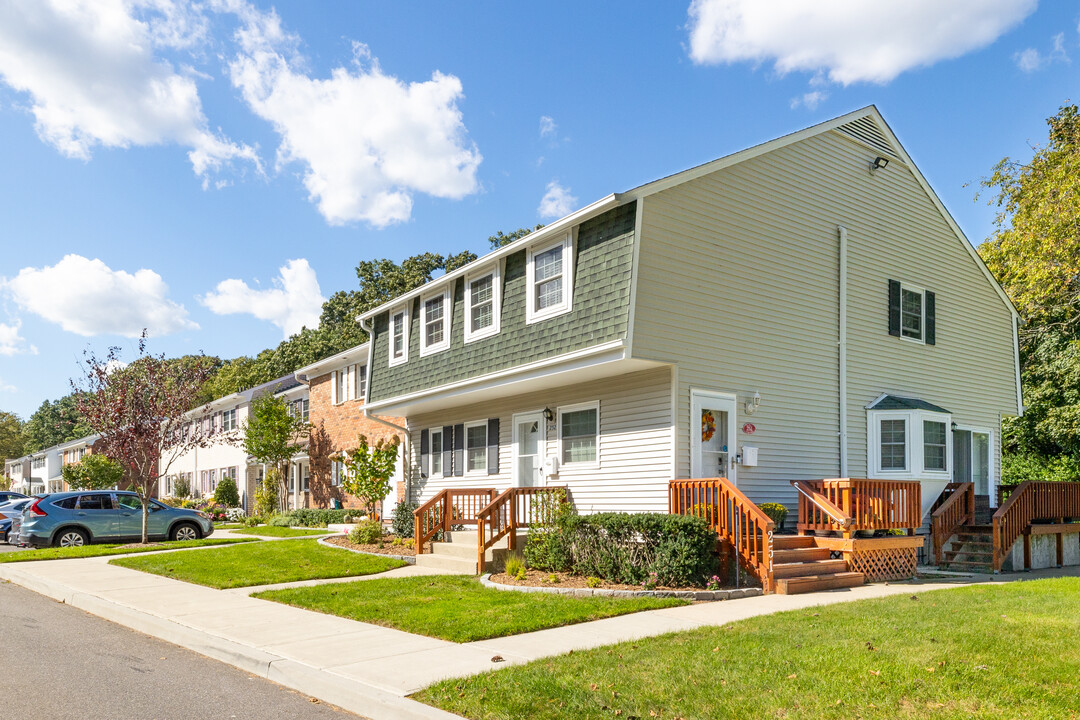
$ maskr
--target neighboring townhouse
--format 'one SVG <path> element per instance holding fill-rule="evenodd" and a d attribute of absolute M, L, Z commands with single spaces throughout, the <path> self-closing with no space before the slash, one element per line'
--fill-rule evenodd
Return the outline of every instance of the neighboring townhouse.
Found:
<path fill-rule="evenodd" d="M 61 463 L 58 444 L 23 457 L 21 466 L 23 471 L 17 481 L 13 477 L 13 484 L 12 489 L 27 495 L 48 492 L 49 481 L 59 476 Z"/>
<path fill-rule="evenodd" d="M 94 445 L 100 437 L 97 433 L 63 443 L 57 446 L 59 461 L 56 470 L 56 475 L 48 479 L 47 486 L 47 492 L 63 492 L 71 489 L 62 476 L 62 468 L 67 465 L 80 462 L 85 456 L 92 453 Z"/>
<path fill-rule="evenodd" d="M 191 412 L 192 422 L 202 422 L 200 431 L 211 441 L 203 447 L 196 447 L 176 458 L 167 469 L 167 475 L 161 479 L 158 491 L 159 496 L 172 496 L 176 493 L 178 480 L 186 480 L 191 496 L 198 498 L 212 497 L 221 479 L 230 476 L 236 483 L 243 507 L 250 511 L 254 501 L 254 494 L 265 476 L 266 467 L 249 458 L 242 444 L 242 429 L 247 420 L 251 401 L 263 393 L 273 392 L 286 398 L 295 412 L 305 413 L 308 389 L 290 375 L 216 400 Z M 293 458 L 289 472 L 289 506 L 303 508 L 303 492 L 296 489 L 306 484 L 309 475 L 306 453 Z"/>
<path fill-rule="evenodd" d="M 842 477 L 920 480 L 925 511 L 949 481 L 973 481 L 980 496 L 992 499 L 999 474 L 1001 418 L 1022 413 L 1015 310 L 875 107 L 870 107 L 622 193 L 613 194 L 359 317 L 371 336 L 366 414 L 406 419 L 413 499 L 426 500 L 443 488 L 568 485 L 580 510 L 667 511 L 669 479 L 726 476 L 755 502 L 780 502 L 794 511 L 798 499 L 790 481 Z"/>
<path fill-rule="evenodd" d="M 325 445 L 331 461 L 312 469 L 310 500 L 315 507 L 329 507 L 339 504 L 344 507 L 361 507 L 360 500 L 344 492 L 342 484 L 346 469 L 340 459 L 343 453 L 356 447 L 360 435 L 365 435 L 372 445 L 382 439 L 388 440 L 395 436 L 403 437 L 403 418 L 388 418 L 384 421 L 366 417 L 363 410 L 367 381 L 368 344 L 363 344 L 297 370 L 294 377 L 307 386 L 310 400 L 310 421 L 312 425 L 312 448 L 321 440 Z M 403 454 L 392 482 L 393 490 L 382 503 L 381 514 L 384 518 L 389 516 L 397 502 L 405 496 L 404 470 L 405 458 Z"/>
<path fill-rule="evenodd" d="M 17 488 L 22 486 L 25 477 L 29 477 L 29 456 L 24 456 L 19 458 L 5 460 L 5 476 L 11 481 L 11 489 L 18 491 Z"/>

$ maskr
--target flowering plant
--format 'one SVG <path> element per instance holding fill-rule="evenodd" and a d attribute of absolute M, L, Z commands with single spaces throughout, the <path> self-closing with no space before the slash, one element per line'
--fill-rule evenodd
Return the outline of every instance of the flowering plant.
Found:
<path fill-rule="evenodd" d="M 716 431 L 715 416 L 711 410 L 702 410 L 702 441 L 707 442 L 712 439 Z"/>
<path fill-rule="evenodd" d="M 655 572 L 650 572 L 647 578 L 642 581 L 641 586 L 643 590 L 652 590 L 656 588 L 659 583 L 658 578 L 658 574 Z"/>
<path fill-rule="evenodd" d="M 714 575 L 707 581 L 706 586 L 706 590 L 719 590 L 721 587 L 721 583 L 720 578 L 716 575 Z"/>

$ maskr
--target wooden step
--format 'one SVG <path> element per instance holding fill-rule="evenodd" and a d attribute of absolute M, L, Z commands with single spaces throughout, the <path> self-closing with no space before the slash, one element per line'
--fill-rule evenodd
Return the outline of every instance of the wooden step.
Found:
<path fill-rule="evenodd" d="M 815 547 L 815 538 L 811 536 L 786 536 L 774 535 L 773 544 L 774 550 L 783 550 Z"/>
<path fill-rule="evenodd" d="M 971 572 L 990 574 L 993 573 L 992 562 L 962 561 L 952 561 L 943 563 L 943 568 L 947 570 Z"/>
<path fill-rule="evenodd" d="M 815 561 L 774 564 L 773 569 L 774 578 L 788 578 L 811 575 L 823 576 L 847 571 L 847 562 L 842 559 L 827 559 Z"/>
<path fill-rule="evenodd" d="M 798 594 L 833 589 L 860 586 L 864 584 L 864 574 L 856 572 L 842 572 L 833 574 L 787 578 L 776 580 L 776 594 Z"/>
<path fill-rule="evenodd" d="M 774 546 L 773 561 L 774 565 L 782 563 L 807 562 L 811 561 L 826 560 L 830 559 L 831 553 L 828 548 L 806 547 L 778 550 Z"/>

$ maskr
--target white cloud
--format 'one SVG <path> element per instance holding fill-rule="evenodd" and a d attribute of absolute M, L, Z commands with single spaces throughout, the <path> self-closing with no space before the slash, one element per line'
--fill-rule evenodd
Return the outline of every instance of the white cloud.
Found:
<path fill-rule="evenodd" d="M 830 81 L 846 85 L 857 82 L 887 83 L 904 71 L 956 57 L 988 45 L 1035 10 L 1038 0 L 953 0 L 945 4 L 938 0 L 820 0 L 811 3 L 804 0 L 693 0 L 689 8 L 690 56 L 696 63 L 772 62 L 777 73 L 825 71 Z"/>
<path fill-rule="evenodd" d="M 0 392 L 16 392 L 17 388 L 13 385 L 7 384 L 0 377 Z"/>
<path fill-rule="evenodd" d="M 66 156 L 87 160 L 95 147 L 123 148 L 174 143 L 186 148 L 194 170 L 208 184 L 206 176 L 237 159 L 259 164 L 254 150 L 209 130 L 192 72 L 181 72 L 155 51 L 193 48 L 205 40 L 207 22 L 197 6 L 178 0 L 11 0 L 0 4 L 0 80 L 28 96 L 38 136 Z"/>
<path fill-rule="evenodd" d="M 828 93 L 821 91 L 811 91 L 792 99 L 790 105 L 793 110 L 801 106 L 811 111 L 816 110 L 821 103 L 829 97 Z"/>
<path fill-rule="evenodd" d="M 169 289 L 159 274 L 149 269 L 141 269 L 132 274 L 122 270 L 113 270 L 99 259 L 90 259 L 70 253 L 54 266 L 38 268 L 25 267 L 13 278 L 0 280 L 0 284 L 22 309 L 38 315 L 70 332 L 85 336 L 112 334 L 137 338 L 145 327 L 150 335 L 162 335 L 186 329 L 197 329 L 198 325 L 188 319 L 187 309 L 166 297 Z"/>
<path fill-rule="evenodd" d="M 295 161 L 305 166 L 303 181 L 310 197 L 327 221 L 335 226 L 359 220 L 381 227 L 410 219 L 413 194 L 419 192 L 442 198 L 460 199 L 478 190 L 476 171 L 482 158 L 475 145 L 469 140 L 457 102 L 464 96 L 460 79 L 435 71 L 429 81 L 407 83 L 384 72 L 365 45 L 355 42 L 352 67 L 336 67 L 327 79 L 313 78 L 304 71 L 304 61 L 295 51 L 300 39 L 284 30 L 275 12 L 262 13 L 241 0 L 219 0 L 219 5 L 237 13 L 242 25 L 235 35 L 240 49 L 230 65 L 231 78 L 254 113 L 271 123 L 282 138 L 277 153 L 278 169 Z"/>
<path fill-rule="evenodd" d="M 1065 33 L 1059 33 L 1051 38 L 1051 51 L 1044 55 L 1034 48 L 1028 48 L 1014 54 L 1013 58 L 1020 70 L 1026 73 L 1034 72 L 1055 62 L 1071 62 L 1065 48 Z"/>
<path fill-rule="evenodd" d="M 544 218 L 558 218 L 569 214 L 574 208 L 577 202 L 577 198 L 570 194 L 570 189 L 560 185 L 556 179 L 547 184 L 547 190 L 540 203 L 538 210 L 539 215 Z"/>
<path fill-rule="evenodd" d="M 24 353 L 34 354 L 38 354 L 38 349 L 33 345 L 27 345 L 26 340 L 20 335 L 21 321 L 17 319 L 11 324 L 0 323 L 0 356 L 11 356 Z"/>
<path fill-rule="evenodd" d="M 279 275 L 274 281 L 275 288 L 262 290 L 249 287 L 246 282 L 238 279 L 228 279 L 218 283 L 214 291 L 200 298 L 200 302 L 216 314 L 250 314 L 262 320 L 267 320 L 283 330 L 284 338 L 296 333 L 305 326 L 312 328 L 317 327 L 325 298 L 322 296 L 315 272 L 306 259 L 287 260 L 286 265 L 280 268 Z"/>
<path fill-rule="evenodd" d="M 550 136 L 554 136 L 557 130 L 557 125 L 552 117 L 544 115 L 546 116 L 541 116 L 539 128 L 540 136 L 542 138 Z"/>

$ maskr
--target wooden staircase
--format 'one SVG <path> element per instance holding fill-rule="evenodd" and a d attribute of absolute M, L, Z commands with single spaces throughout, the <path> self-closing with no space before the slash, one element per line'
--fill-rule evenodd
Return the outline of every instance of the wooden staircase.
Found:
<path fill-rule="evenodd" d="M 443 541 L 434 541 L 430 543 L 430 553 L 418 554 L 416 558 L 416 566 L 434 568 L 466 574 L 478 574 L 479 540 L 477 530 L 446 531 Z M 509 552 L 509 536 L 504 536 L 491 547 L 485 549 L 485 572 L 498 572 L 504 567 L 506 557 Z M 524 545 L 525 533 L 518 533 L 518 548 Z"/>
<path fill-rule="evenodd" d="M 781 594 L 796 594 L 864 585 L 865 579 L 863 573 L 849 571 L 845 559 L 831 559 L 831 552 L 829 548 L 819 546 L 814 536 L 773 536 L 773 563 L 772 570 L 776 593 Z"/>
<path fill-rule="evenodd" d="M 982 573 L 993 573 L 993 547 L 992 528 L 988 522 L 984 525 L 965 525 L 958 529 L 952 537 L 944 545 L 940 567 L 945 570 Z"/>

